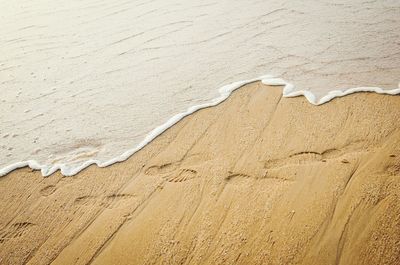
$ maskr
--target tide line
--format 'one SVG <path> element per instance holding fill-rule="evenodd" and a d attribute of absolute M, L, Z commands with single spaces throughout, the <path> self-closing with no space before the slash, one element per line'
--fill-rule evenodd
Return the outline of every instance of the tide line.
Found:
<path fill-rule="evenodd" d="M 36 170 L 40 170 L 43 176 L 48 176 L 59 170 L 63 176 L 72 176 L 76 174 L 89 166 L 94 164 L 100 167 L 106 167 L 118 162 L 122 162 L 126 160 L 144 147 L 169 128 L 174 125 L 185 117 L 201 109 L 218 105 L 224 101 L 237 89 L 245 85 L 253 82 L 260 81 L 265 85 L 276 86 L 284 86 L 283 91 L 283 97 L 293 97 L 304 96 L 312 105 L 321 105 L 335 98 L 359 92 L 370 92 L 393 95 L 400 94 L 400 83 L 398 88 L 386 90 L 378 87 L 357 87 L 340 90 L 334 90 L 329 92 L 325 95 L 318 99 L 311 91 L 305 90 L 300 90 L 296 91 L 294 85 L 280 78 L 276 78 L 270 75 L 265 75 L 257 78 L 235 82 L 224 86 L 218 89 L 220 95 L 208 102 L 203 104 L 193 106 L 189 108 L 184 112 L 175 115 L 161 125 L 152 130 L 137 146 L 108 161 L 102 162 L 98 160 L 91 159 L 84 162 L 78 166 L 73 166 L 66 164 L 57 163 L 53 165 L 49 165 L 41 164 L 34 160 L 29 160 L 15 163 L 5 167 L 0 170 L 0 176 L 3 176 L 16 169 L 26 167 Z"/>

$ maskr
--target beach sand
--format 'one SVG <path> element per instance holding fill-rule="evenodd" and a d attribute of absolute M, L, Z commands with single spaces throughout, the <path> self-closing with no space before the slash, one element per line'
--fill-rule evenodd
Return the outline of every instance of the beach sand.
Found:
<path fill-rule="evenodd" d="M 282 98 L 282 88 L 265 86 L 258 82 L 247 85 L 233 93 L 231 97 L 218 106 L 201 110 L 185 118 L 126 161 L 106 168 L 91 167 L 72 177 L 64 177 L 58 173 L 46 178 L 28 168 L 20 169 L 0 178 L 0 264 L 258 264 L 399 264 L 400 253 L 400 97 L 370 93 L 359 93 L 336 99 L 322 106 L 313 106 L 304 97 Z"/>

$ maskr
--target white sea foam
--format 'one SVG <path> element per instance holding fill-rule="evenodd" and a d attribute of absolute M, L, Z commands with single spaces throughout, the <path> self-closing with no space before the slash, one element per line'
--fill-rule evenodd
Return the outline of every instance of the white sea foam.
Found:
<path fill-rule="evenodd" d="M 217 105 L 224 101 L 230 96 L 232 92 L 241 87 L 252 82 L 261 81 L 263 84 L 273 86 L 283 86 L 283 97 L 291 97 L 304 96 L 312 105 L 320 105 L 326 103 L 335 98 L 359 92 L 372 92 L 382 94 L 395 95 L 400 94 L 400 82 L 398 88 L 390 89 L 384 89 L 377 87 L 356 87 L 343 90 L 331 90 L 325 95 L 318 99 L 311 91 L 305 90 L 295 90 L 294 85 L 280 78 L 276 78 L 270 75 L 265 75 L 257 78 L 235 82 L 224 86 L 218 89 L 219 97 L 213 99 L 209 102 L 200 105 L 196 105 L 189 108 L 184 112 L 175 115 L 163 124 L 157 127 L 149 133 L 139 145 L 126 151 L 119 156 L 104 162 L 92 159 L 86 161 L 77 166 L 71 166 L 67 164 L 55 164 L 51 166 L 41 164 L 34 160 L 23 161 L 8 166 L 0 170 L 0 177 L 16 169 L 24 167 L 29 167 L 35 170 L 40 170 L 43 176 L 48 176 L 59 170 L 65 176 L 72 176 L 91 165 L 95 164 L 99 167 L 106 167 L 118 162 L 121 162 L 126 160 L 135 153 L 140 150 L 169 128 L 174 125 L 185 117 L 199 110 Z"/>
<path fill-rule="evenodd" d="M 199 108 L 216 104 L 227 97 L 229 93 L 255 76 L 267 73 L 279 78 L 268 77 L 258 78 L 271 85 L 285 85 L 283 96 L 303 95 L 314 104 L 319 104 L 335 97 L 354 92 L 352 88 L 362 85 L 367 87 L 354 89 L 395 94 L 391 88 L 398 86 L 400 71 L 400 53 L 398 48 L 400 16 L 400 2 L 391 0 L 369 1 L 360 0 L 308 1 L 272 0 L 221 0 L 183 1 L 143 0 L 137 1 L 115 0 L 111 1 L 85 0 L 54 1 L 50 0 L 21 0 L 17 1 L 0 1 L 0 25 L 1 50 L 0 59 L 0 167 L 2 175 L 17 167 L 30 166 L 48 175 L 60 168 L 64 175 L 71 175 L 92 163 L 104 166 L 125 159 L 184 116 Z M 288 80 L 297 87 L 289 85 L 283 80 Z M 214 89 L 230 83 L 219 91 Z"/>

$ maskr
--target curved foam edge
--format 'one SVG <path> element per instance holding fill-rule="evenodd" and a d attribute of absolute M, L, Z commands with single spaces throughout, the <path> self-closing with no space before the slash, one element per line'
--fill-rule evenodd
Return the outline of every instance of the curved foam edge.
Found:
<path fill-rule="evenodd" d="M 381 94 L 387 94 L 391 95 L 400 94 L 400 83 L 398 88 L 386 90 L 378 87 L 360 87 L 350 88 L 343 90 L 334 90 L 329 92 L 324 96 L 318 99 L 311 91 L 305 90 L 301 90 L 295 91 L 294 85 L 280 78 L 276 78 L 270 75 L 264 75 L 257 78 L 235 82 L 224 86 L 219 89 L 219 96 L 206 103 L 190 107 L 184 112 L 175 115 L 163 124 L 154 129 L 134 148 L 126 151 L 119 156 L 105 162 L 92 159 L 86 161 L 77 167 L 72 167 L 65 164 L 55 164 L 51 166 L 41 164 L 34 160 L 29 160 L 15 163 L 5 167 L 0 170 L 0 176 L 3 176 L 16 169 L 25 167 L 29 167 L 34 170 L 40 170 L 43 176 L 48 176 L 59 170 L 63 176 L 72 176 L 91 165 L 95 164 L 99 167 L 106 167 L 113 164 L 127 160 L 131 156 L 152 141 L 158 136 L 185 117 L 201 109 L 218 105 L 227 99 L 233 91 L 245 85 L 253 82 L 260 81 L 265 85 L 276 86 L 284 86 L 283 91 L 283 97 L 293 97 L 304 96 L 312 105 L 321 105 L 335 98 L 358 92 L 373 92 Z"/>

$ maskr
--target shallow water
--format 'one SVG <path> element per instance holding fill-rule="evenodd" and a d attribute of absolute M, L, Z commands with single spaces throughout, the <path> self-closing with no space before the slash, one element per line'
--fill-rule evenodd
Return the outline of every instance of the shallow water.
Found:
<path fill-rule="evenodd" d="M 400 72 L 400 5 L 399 1 L 317 1 L 231 1 L 123 1 L 76 1 L 33 0 L 9 1 L 2 0 L 0 4 L 0 45 L 1 49 L 0 58 L 0 168 L 22 161 L 33 160 L 48 168 L 57 163 L 71 169 L 90 159 L 107 161 L 136 146 L 157 126 L 194 105 L 204 104 L 219 95 L 218 88 L 226 84 L 267 74 L 271 74 L 289 81 L 298 89 L 311 90 L 318 98 L 332 90 L 363 86 L 387 88 L 399 88 Z"/>

